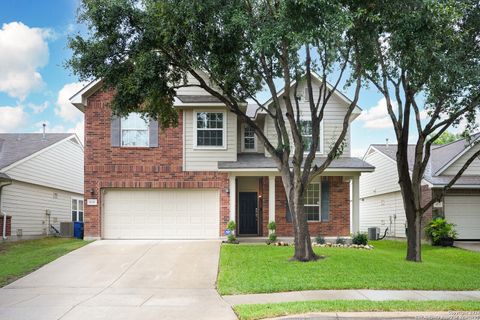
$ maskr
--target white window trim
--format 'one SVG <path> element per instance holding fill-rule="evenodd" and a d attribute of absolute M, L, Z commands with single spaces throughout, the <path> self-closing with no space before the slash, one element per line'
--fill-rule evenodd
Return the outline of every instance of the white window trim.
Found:
<path fill-rule="evenodd" d="M 255 132 L 254 135 L 254 147 L 253 149 L 249 149 L 245 148 L 245 127 L 248 125 L 245 123 L 243 123 L 241 127 L 241 152 L 257 152 L 257 136 Z"/>
<path fill-rule="evenodd" d="M 195 110 L 193 113 L 193 149 L 196 150 L 226 150 L 227 148 L 227 115 L 226 111 L 222 110 L 211 110 L 205 109 L 207 110 Z M 222 113 L 223 115 L 223 126 L 222 130 L 223 136 L 222 134 L 223 145 L 221 146 L 198 146 L 197 143 L 197 114 L 199 113 Z"/>
<path fill-rule="evenodd" d="M 322 119 L 319 124 L 320 128 L 319 147 L 319 151 L 316 151 L 315 154 L 318 155 L 323 155 L 324 153 L 324 122 Z M 302 121 L 311 121 L 311 118 L 304 117 L 304 118 L 299 119 Z M 308 151 L 304 151 L 304 154 L 308 154 L 310 152 Z"/>
<path fill-rule="evenodd" d="M 310 183 L 311 184 L 318 184 L 319 186 L 319 199 L 318 204 L 319 212 L 319 216 L 318 220 L 308 220 L 308 215 L 307 218 L 307 223 L 311 223 L 322 222 L 321 205 L 321 181 L 315 181 Z M 315 207 L 318 205 L 310 205 L 304 204 L 304 207 Z"/>
<path fill-rule="evenodd" d="M 138 131 L 139 131 L 138 128 L 123 128 L 122 121 L 125 117 L 124 118 L 120 118 L 120 147 L 123 148 L 148 148 L 150 145 L 150 126 L 148 121 L 146 121 L 147 125 L 147 144 L 144 146 L 133 146 L 123 145 L 123 130 Z M 137 112 L 133 112 L 131 113 L 135 113 L 139 114 Z"/>
<path fill-rule="evenodd" d="M 72 204 L 73 200 L 77 201 L 77 205 L 76 216 L 77 214 L 76 218 L 78 219 L 78 214 L 79 210 L 78 209 L 78 205 L 80 200 L 83 201 L 83 210 L 81 211 L 83 214 L 83 220 L 80 222 L 84 222 L 85 218 L 85 206 L 86 206 L 84 198 L 78 197 L 71 197 L 70 206 L 71 207 L 70 212 L 70 217 L 72 218 L 73 206 Z M 78 221 L 79 220 L 75 220 L 75 221 L 72 219 L 72 222 Z"/>

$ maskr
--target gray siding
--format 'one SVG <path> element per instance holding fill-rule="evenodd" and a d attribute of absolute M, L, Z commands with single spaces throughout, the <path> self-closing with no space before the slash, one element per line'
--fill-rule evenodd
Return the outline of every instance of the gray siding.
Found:
<path fill-rule="evenodd" d="M 84 190 L 83 183 L 83 170 L 84 164 L 83 151 L 80 145 L 72 141 L 68 140 L 58 144 L 13 167 L 4 172 L 12 178 L 12 179 L 62 190 L 83 194 Z"/>
<path fill-rule="evenodd" d="M 446 169 L 441 175 L 456 175 L 460 170 L 468 159 L 480 148 L 480 144 L 477 144 L 472 148 L 464 154 Z M 480 175 L 480 160 L 476 158 L 462 175 L 465 176 Z"/>
<path fill-rule="evenodd" d="M 184 120 L 185 130 L 184 144 L 185 152 L 185 171 L 214 171 L 218 170 L 217 161 L 236 161 L 237 157 L 237 117 L 233 113 L 229 112 L 224 108 L 199 108 L 192 110 L 185 110 L 185 116 Z M 199 111 L 213 111 L 218 110 L 226 112 L 226 149 L 202 149 L 194 147 L 194 110 Z"/>
<path fill-rule="evenodd" d="M 4 187 L 2 191 L 1 210 L 12 217 L 12 236 L 17 236 L 17 229 L 21 229 L 24 237 L 46 235 L 48 223 L 46 213 L 47 208 L 51 211 L 50 223 L 58 229 L 61 221 L 71 221 L 71 201 L 72 197 L 83 199 L 83 194 L 67 192 L 65 191 L 22 182 L 14 181 L 12 185 Z"/>

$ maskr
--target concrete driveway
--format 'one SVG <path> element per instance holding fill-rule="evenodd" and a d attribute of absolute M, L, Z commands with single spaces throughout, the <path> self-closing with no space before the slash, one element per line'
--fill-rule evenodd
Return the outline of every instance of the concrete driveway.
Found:
<path fill-rule="evenodd" d="M 218 294 L 215 289 L 220 245 L 219 241 L 150 241 L 104 240 L 95 242 L 66 255 L 0 290 L 0 319 L 5 320 L 30 319 L 42 320 L 61 319 L 113 319 L 117 320 L 128 319 L 237 319 L 229 306 Z"/>
<path fill-rule="evenodd" d="M 454 246 L 468 250 L 473 251 L 480 252 L 480 241 L 455 241 Z"/>

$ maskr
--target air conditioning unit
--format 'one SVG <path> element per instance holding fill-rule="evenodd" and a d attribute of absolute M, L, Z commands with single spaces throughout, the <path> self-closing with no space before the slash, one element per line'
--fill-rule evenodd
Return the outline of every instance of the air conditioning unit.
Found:
<path fill-rule="evenodd" d="M 63 237 L 73 237 L 74 233 L 74 226 L 73 222 L 60 222 L 60 236 Z"/>
<path fill-rule="evenodd" d="M 369 240 L 378 240 L 380 236 L 380 228 L 376 227 L 372 227 L 368 228 L 368 236 Z"/>

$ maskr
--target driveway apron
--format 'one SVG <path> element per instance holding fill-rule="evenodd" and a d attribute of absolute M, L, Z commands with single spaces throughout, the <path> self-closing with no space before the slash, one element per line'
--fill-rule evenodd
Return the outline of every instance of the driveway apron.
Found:
<path fill-rule="evenodd" d="M 237 319 L 230 306 L 215 291 L 215 284 L 218 267 L 220 241 L 103 240 L 95 242 L 70 253 L 5 287 L 0 290 L 0 320 L 35 319 L 43 320 L 60 319 L 64 320 L 81 319 L 113 319 L 117 320 L 130 319 Z"/>

